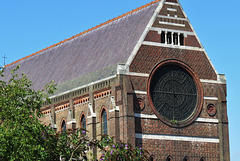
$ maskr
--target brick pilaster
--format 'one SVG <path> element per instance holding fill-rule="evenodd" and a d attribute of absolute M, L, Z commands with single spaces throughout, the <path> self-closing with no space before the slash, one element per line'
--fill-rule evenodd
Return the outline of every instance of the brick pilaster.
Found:
<path fill-rule="evenodd" d="M 67 121 L 68 119 L 67 125 L 67 129 L 71 129 L 75 130 L 76 129 L 76 125 L 75 114 L 74 102 L 71 98 L 69 101 L 69 106 L 70 104 L 68 111 L 68 117 Z"/>

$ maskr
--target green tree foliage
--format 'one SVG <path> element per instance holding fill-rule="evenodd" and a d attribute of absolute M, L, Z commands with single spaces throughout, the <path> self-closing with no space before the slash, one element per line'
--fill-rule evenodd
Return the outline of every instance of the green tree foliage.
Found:
<path fill-rule="evenodd" d="M 118 141 L 116 142 L 114 138 L 110 138 L 109 136 L 103 136 L 101 140 L 98 145 L 101 152 L 103 153 L 100 159 L 100 161 L 116 161 L 114 160 L 121 161 L 137 161 L 148 160 L 149 158 L 149 153 L 141 148 L 142 147 L 134 147 L 130 144 L 124 143 L 120 141 Z"/>
<path fill-rule="evenodd" d="M 43 90 L 36 91 L 32 89 L 32 82 L 28 80 L 27 76 L 23 74 L 19 75 L 15 73 L 19 67 L 11 71 L 12 77 L 7 82 L 3 81 L 4 73 L 3 69 L 0 70 L 0 160 L 6 161 L 25 160 L 23 161 L 41 160 L 45 161 L 66 160 L 90 160 L 89 157 L 93 148 L 98 148 L 98 151 L 102 154 L 100 160 L 119 160 L 123 161 L 132 160 L 147 160 L 148 158 L 147 152 L 138 147 L 136 148 L 131 146 L 131 145 L 120 142 L 115 142 L 115 139 L 108 136 L 103 136 L 101 140 L 93 140 L 88 138 L 86 134 L 86 130 L 81 129 L 76 131 L 71 130 L 61 133 L 56 133 L 52 127 L 42 125 L 38 119 L 42 115 L 40 111 L 43 102 L 51 100 L 48 97 L 49 94 L 53 94 L 56 88 L 53 82 L 47 84 Z M 94 160 L 94 157 L 90 158 Z"/>
<path fill-rule="evenodd" d="M 1 74 L 0 85 L 0 118 L 1 122 L 0 129 L 0 160 L 38 160 L 40 157 L 40 160 L 54 160 L 55 156 L 54 149 L 57 140 L 53 137 L 50 130 L 40 123 L 38 119 L 41 115 L 40 110 L 42 104 L 45 100 L 49 100 L 47 97 L 48 94 L 53 94 L 55 87 L 52 83 L 46 85 L 45 89 L 36 91 L 31 88 L 32 84 L 24 74 L 22 74 L 19 76 L 15 73 L 18 67 L 12 71 L 12 77 L 6 82 L 2 81 L 3 73 L 2 69 L 0 73 Z"/>

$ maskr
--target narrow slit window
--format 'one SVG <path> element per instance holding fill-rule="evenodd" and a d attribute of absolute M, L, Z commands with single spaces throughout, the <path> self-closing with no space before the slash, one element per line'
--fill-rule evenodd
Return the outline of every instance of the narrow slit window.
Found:
<path fill-rule="evenodd" d="M 161 43 L 165 43 L 165 31 L 162 31 L 161 36 Z"/>
<path fill-rule="evenodd" d="M 172 44 L 172 34 L 173 33 L 169 32 L 167 34 L 167 44 Z"/>
<path fill-rule="evenodd" d="M 178 45 L 178 33 L 174 33 L 173 37 L 173 41 L 174 45 Z"/>
<path fill-rule="evenodd" d="M 180 39 L 180 45 L 183 46 L 184 44 L 184 35 L 182 34 L 181 33 L 179 37 Z"/>

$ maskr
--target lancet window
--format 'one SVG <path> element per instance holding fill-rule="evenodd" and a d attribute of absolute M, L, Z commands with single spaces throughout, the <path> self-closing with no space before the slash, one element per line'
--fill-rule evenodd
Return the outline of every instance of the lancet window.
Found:
<path fill-rule="evenodd" d="M 107 114 L 105 109 L 103 109 L 102 112 L 101 119 L 102 133 L 103 135 L 107 135 L 108 134 L 107 123 Z"/>
<path fill-rule="evenodd" d="M 63 120 L 61 126 L 61 131 L 66 131 L 66 124 L 65 120 Z"/>
<path fill-rule="evenodd" d="M 84 114 L 83 113 L 81 117 L 80 124 L 81 128 L 86 129 L 86 119 Z"/>

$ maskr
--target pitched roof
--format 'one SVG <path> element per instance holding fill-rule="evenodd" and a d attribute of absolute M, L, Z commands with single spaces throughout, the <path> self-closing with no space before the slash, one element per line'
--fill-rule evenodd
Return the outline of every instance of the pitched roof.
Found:
<path fill-rule="evenodd" d="M 53 80 L 58 84 L 58 93 L 78 87 L 116 74 L 117 72 L 117 64 L 121 63 L 125 63 L 133 50 L 158 5 L 160 0 L 156 0 L 146 5 L 129 12 L 90 29 L 42 50 L 5 66 L 5 71 L 8 72 L 16 67 L 16 65 L 20 65 L 19 73 L 24 72 L 30 79 L 33 83 L 33 89 L 41 89 L 47 83 Z M 8 74 L 5 79 L 9 79 Z"/>

